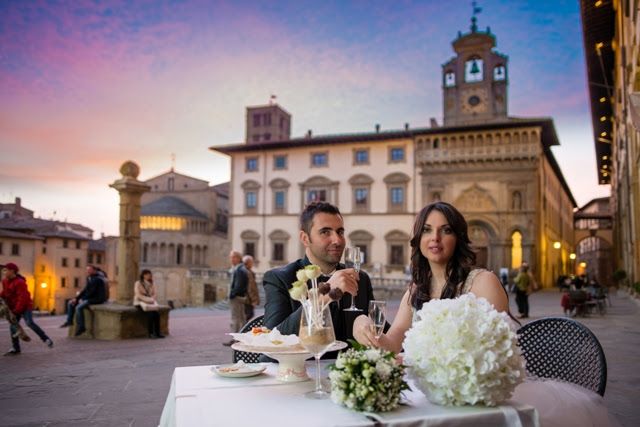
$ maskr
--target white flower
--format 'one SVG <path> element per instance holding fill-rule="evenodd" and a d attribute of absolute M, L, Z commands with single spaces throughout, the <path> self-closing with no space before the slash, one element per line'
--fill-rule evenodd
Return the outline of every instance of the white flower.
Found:
<path fill-rule="evenodd" d="M 331 397 L 334 402 L 354 410 L 376 412 L 388 411 L 396 408 L 399 402 L 401 392 L 409 387 L 403 379 L 405 367 L 397 362 L 393 353 L 378 349 L 367 349 L 356 343 L 353 348 L 339 355 L 334 365 L 330 365 Z"/>
<path fill-rule="evenodd" d="M 514 332 L 509 327 L 507 314 L 497 312 L 487 300 L 469 293 L 456 299 L 432 300 L 417 313 L 419 319 L 406 334 L 404 344 L 405 354 L 404 361 L 409 367 L 409 374 L 431 402 L 445 405 L 484 404 L 493 406 L 509 398 L 514 389 L 524 378 L 524 367 Z"/>
<path fill-rule="evenodd" d="M 313 264 L 305 266 L 304 271 L 305 272 L 308 279 L 313 280 L 318 278 L 322 273 L 320 267 L 316 265 Z"/>

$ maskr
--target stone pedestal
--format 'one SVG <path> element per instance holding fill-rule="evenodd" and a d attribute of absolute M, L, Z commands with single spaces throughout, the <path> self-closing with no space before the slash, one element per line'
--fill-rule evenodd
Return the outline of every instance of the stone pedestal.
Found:
<path fill-rule="evenodd" d="M 116 303 L 110 303 L 91 306 L 89 310 L 85 310 L 86 332 L 78 338 L 112 340 L 131 338 L 140 338 L 148 336 L 148 324 L 146 315 L 133 305 L 134 285 L 140 274 L 139 262 L 140 258 L 140 205 L 141 195 L 150 190 L 149 186 L 137 179 L 140 171 L 138 165 L 128 160 L 121 166 L 120 171 L 122 178 L 109 185 L 118 191 L 120 196 L 120 233 L 118 243 L 117 264 L 118 268 L 117 283 L 117 296 Z M 162 334 L 168 334 L 169 306 L 163 306 L 160 310 L 160 326 Z M 69 328 L 69 335 L 73 336 L 76 328 Z"/>
<path fill-rule="evenodd" d="M 93 305 L 88 309 L 84 310 L 86 332 L 77 338 L 86 339 L 115 340 L 133 338 L 148 338 L 147 319 L 146 314 L 142 312 L 136 307 L 129 305 L 123 305 L 115 303 L 107 303 L 105 304 Z M 169 331 L 168 326 L 169 313 L 170 309 L 168 306 L 160 306 L 159 312 L 160 316 L 160 330 L 163 335 L 168 335 Z M 74 326 L 69 328 L 68 337 L 74 337 L 75 331 L 75 323 Z"/>

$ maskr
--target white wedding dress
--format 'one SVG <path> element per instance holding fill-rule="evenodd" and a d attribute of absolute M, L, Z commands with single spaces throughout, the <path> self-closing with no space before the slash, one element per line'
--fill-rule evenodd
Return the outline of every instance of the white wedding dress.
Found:
<path fill-rule="evenodd" d="M 535 408 L 538 414 L 539 426 L 544 427 L 616 427 L 620 426 L 617 420 L 610 415 L 602 396 L 581 386 L 563 381 L 530 377 L 517 386 L 511 398 L 507 403 L 516 406 L 523 404 L 529 405 Z M 469 274 L 458 296 L 470 291 L 474 277 L 485 269 L 474 269 Z M 516 331 L 520 326 L 515 321 L 511 321 L 511 327 Z M 414 322 L 418 319 L 414 308 Z"/>

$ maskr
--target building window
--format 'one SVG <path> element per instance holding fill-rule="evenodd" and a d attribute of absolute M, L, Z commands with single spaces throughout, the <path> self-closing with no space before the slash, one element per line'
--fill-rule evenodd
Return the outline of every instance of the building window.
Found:
<path fill-rule="evenodd" d="M 93 264 L 93 253 L 89 253 L 88 256 L 88 262 L 89 264 Z"/>
<path fill-rule="evenodd" d="M 74 288 L 79 288 L 80 286 L 80 279 L 77 277 L 75 277 L 74 280 Z"/>
<path fill-rule="evenodd" d="M 12 243 L 11 250 L 11 255 L 14 256 L 19 256 L 20 254 L 20 245 L 17 243 Z"/>
<path fill-rule="evenodd" d="M 273 248 L 273 255 L 272 260 L 276 262 L 280 262 L 284 261 L 284 244 L 282 243 L 274 243 Z"/>
<path fill-rule="evenodd" d="M 4 254 L 3 253 L 3 242 L 0 242 L 0 255 Z"/>
<path fill-rule="evenodd" d="M 76 249 L 81 249 L 81 243 L 80 241 L 76 241 Z"/>
<path fill-rule="evenodd" d="M 389 150 L 389 163 L 398 163 L 405 162 L 405 151 L 404 147 L 391 147 Z"/>
<path fill-rule="evenodd" d="M 327 191 L 324 189 L 310 189 L 307 194 L 307 203 L 315 202 L 320 201 L 327 201 Z"/>
<path fill-rule="evenodd" d="M 357 174 L 349 179 L 349 183 L 352 187 L 353 196 L 352 205 L 352 212 L 365 213 L 370 211 L 370 201 L 371 187 L 373 180 L 370 176 L 363 174 Z"/>
<path fill-rule="evenodd" d="M 431 198 L 433 202 L 437 202 L 441 201 L 441 193 L 439 192 L 433 192 Z"/>
<path fill-rule="evenodd" d="M 514 231 L 511 237 L 512 242 L 511 253 L 511 268 L 514 269 L 520 268 L 522 261 L 522 234 L 518 231 Z"/>
<path fill-rule="evenodd" d="M 386 234 L 385 238 L 387 246 L 387 270 L 397 270 L 404 271 L 405 265 L 408 263 L 407 258 L 407 254 L 405 248 L 408 248 L 410 239 L 409 235 L 399 230 L 393 230 Z"/>
<path fill-rule="evenodd" d="M 80 260 L 79 258 L 75 258 L 74 262 L 74 266 L 77 268 L 81 267 L 80 266 Z"/>
<path fill-rule="evenodd" d="M 407 187 L 410 180 L 409 176 L 403 173 L 398 172 L 389 175 L 384 178 L 384 181 L 387 186 L 388 198 L 388 212 L 397 213 L 406 211 L 407 201 Z"/>
<path fill-rule="evenodd" d="M 260 235 L 256 232 L 252 230 L 245 230 L 239 235 L 243 243 L 244 253 L 245 254 L 253 256 L 255 261 L 257 261 L 258 255 L 257 251 L 258 243 L 260 239 Z"/>
<path fill-rule="evenodd" d="M 314 201 L 324 201 L 336 204 L 338 191 L 339 182 L 330 180 L 322 176 L 316 176 L 309 179 L 301 184 L 301 207 L 303 207 L 307 204 Z"/>
<path fill-rule="evenodd" d="M 311 153 L 311 167 L 327 167 L 328 165 L 328 153 L 326 152 L 321 152 L 319 153 Z"/>
<path fill-rule="evenodd" d="M 245 255 L 249 255 L 255 258 L 255 242 L 245 242 L 244 247 L 244 253 Z"/>
<path fill-rule="evenodd" d="M 261 124 L 261 114 L 257 113 L 255 114 L 253 114 L 253 126 L 255 127 L 259 127 Z"/>
<path fill-rule="evenodd" d="M 66 287 L 66 277 L 62 277 L 61 280 L 61 287 L 64 288 Z"/>
<path fill-rule="evenodd" d="M 272 123 L 271 117 L 271 113 L 264 113 L 263 116 L 263 120 L 264 126 L 270 126 Z"/>
<path fill-rule="evenodd" d="M 271 135 L 270 133 L 266 133 L 263 135 L 264 141 L 270 141 L 271 139 Z"/>
<path fill-rule="evenodd" d="M 173 177 L 169 177 L 168 180 L 168 189 L 169 191 L 173 191 L 175 187 L 175 178 Z"/>
<path fill-rule="evenodd" d="M 256 192 L 252 191 L 248 191 L 246 194 L 246 209 L 249 210 L 256 209 L 257 205 L 257 196 Z"/>
<path fill-rule="evenodd" d="M 274 169 L 277 170 L 283 170 L 287 169 L 287 156 L 285 155 L 275 155 L 274 158 Z"/>
<path fill-rule="evenodd" d="M 271 254 L 271 265 L 281 265 L 287 262 L 287 255 L 286 250 L 290 236 L 288 233 L 282 230 L 275 230 L 269 234 L 269 239 L 271 242 L 272 253 Z"/>
<path fill-rule="evenodd" d="M 47 248 L 48 247 L 44 246 L 42 248 L 42 254 L 46 254 L 47 252 Z"/>
<path fill-rule="evenodd" d="M 453 71 L 447 71 L 444 75 L 444 86 L 447 87 L 451 87 L 455 86 L 455 75 Z"/>
<path fill-rule="evenodd" d="M 392 187 L 391 190 L 391 203 L 393 207 L 402 206 L 404 203 L 404 188 L 402 187 Z"/>
<path fill-rule="evenodd" d="M 399 266 L 404 265 L 404 245 L 390 245 L 390 251 L 389 264 L 395 266 Z"/>
<path fill-rule="evenodd" d="M 251 157 L 246 159 L 246 172 L 251 172 L 258 171 L 258 158 L 256 157 Z"/>
<path fill-rule="evenodd" d="M 61 259 L 61 263 L 62 267 L 67 267 L 68 265 L 68 261 L 66 257 L 64 257 Z"/>
<path fill-rule="evenodd" d="M 244 192 L 244 200 L 245 214 L 256 214 L 258 211 L 258 193 L 261 187 L 259 183 L 255 181 L 246 181 L 240 185 Z"/>
<path fill-rule="evenodd" d="M 260 142 L 260 135 L 253 135 L 252 138 L 253 142 Z"/>
<path fill-rule="evenodd" d="M 506 80 L 506 68 L 502 65 L 497 65 L 494 69 L 494 80 L 497 81 L 502 81 Z"/>
<path fill-rule="evenodd" d="M 68 248 L 68 241 L 67 239 L 63 239 L 63 248 Z"/>
<path fill-rule="evenodd" d="M 357 188 L 356 187 L 354 197 L 355 195 L 355 204 L 356 210 L 366 209 L 368 205 L 368 199 L 369 201 L 368 194 L 368 188 Z"/>
<path fill-rule="evenodd" d="M 353 164 L 356 165 L 368 165 L 369 163 L 369 149 L 355 149 L 354 151 L 354 155 Z"/>
<path fill-rule="evenodd" d="M 370 259 L 370 255 L 371 247 L 373 239 L 373 235 L 367 231 L 361 230 L 357 230 L 348 234 L 349 241 L 351 242 L 351 246 L 355 246 L 360 248 L 360 250 L 363 255 L 363 266 L 372 266 L 372 260 Z"/>
<path fill-rule="evenodd" d="M 44 273 L 46 271 L 46 267 L 43 263 L 41 266 L 41 273 Z"/>
<path fill-rule="evenodd" d="M 274 210 L 278 212 L 284 211 L 285 207 L 285 199 L 286 195 L 285 191 L 281 190 L 279 190 L 274 192 Z"/>

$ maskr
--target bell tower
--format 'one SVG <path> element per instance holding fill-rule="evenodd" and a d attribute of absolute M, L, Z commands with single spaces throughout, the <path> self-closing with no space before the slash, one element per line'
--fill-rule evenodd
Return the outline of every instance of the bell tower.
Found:
<path fill-rule="evenodd" d="M 459 33 L 452 45 L 456 55 L 442 66 L 443 107 L 444 117 L 444 125 L 456 125 L 473 124 L 500 121 L 507 119 L 507 67 L 508 57 L 493 50 L 496 45 L 496 39 L 487 26 L 486 31 L 478 30 L 476 16 L 481 10 L 475 6 L 471 20 L 470 32 L 465 34 Z"/>

